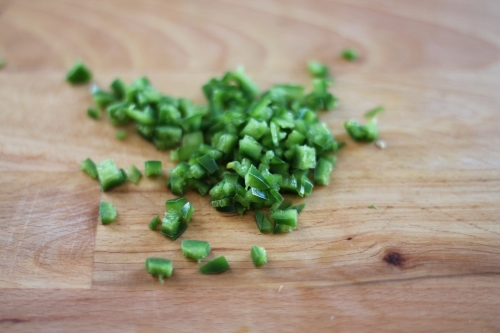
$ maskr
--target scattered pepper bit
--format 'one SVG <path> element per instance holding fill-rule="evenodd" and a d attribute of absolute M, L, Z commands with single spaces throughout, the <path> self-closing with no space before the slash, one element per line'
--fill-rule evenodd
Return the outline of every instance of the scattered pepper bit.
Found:
<path fill-rule="evenodd" d="M 369 119 L 368 123 L 364 125 L 360 125 L 356 120 L 351 119 L 345 122 L 344 125 L 345 128 L 350 137 L 356 141 L 365 142 L 371 142 L 376 140 L 379 133 L 377 125 L 377 116 L 384 111 L 384 107 L 378 107 L 374 109 L 369 111 L 365 115 L 366 118 Z"/>
<path fill-rule="evenodd" d="M 226 256 L 221 256 L 205 264 L 199 268 L 199 272 L 203 274 L 218 274 L 223 272 L 229 269 L 231 267 L 230 266 L 225 257 Z"/>
<path fill-rule="evenodd" d="M 117 217 L 117 212 L 116 208 L 112 203 L 106 202 L 101 201 L 100 206 L 100 215 L 102 224 L 109 224 L 115 221 Z"/>
<path fill-rule="evenodd" d="M 133 165 L 132 165 L 126 170 L 127 180 L 129 181 L 136 185 L 137 185 L 142 177 L 142 174 L 138 168 Z"/>
<path fill-rule="evenodd" d="M 341 57 L 346 60 L 349 61 L 353 61 L 357 60 L 359 56 L 357 51 L 354 49 L 350 48 L 348 49 L 344 49 L 341 54 Z"/>
<path fill-rule="evenodd" d="M 199 262 L 203 259 L 209 254 L 211 250 L 209 242 L 197 240 L 182 240 L 181 246 L 182 252 L 185 258 L 193 259 Z"/>
<path fill-rule="evenodd" d="M 254 245 L 253 244 L 251 251 L 251 256 L 253 263 L 255 267 L 259 267 L 267 263 L 267 259 L 266 250 L 262 247 Z"/>
<path fill-rule="evenodd" d="M 77 61 L 73 66 L 67 73 L 66 78 L 67 81 L 72 84 L 84 84 L 89 82 L 92 78 L 92 74 L 90 70 L 86 67 L 82 61 Z"/>
<path fill-rule="evenodd" d="M 159 223 L 159 215 L 156 215 L 150 222 L 148 226 L 150 230 L 154 231 L 158 229 L 157 228 Z"/>
<path fill-rule="evenodd" d="M 127 134 L 128 133 L 124 130 L 119 130 L 115 132 L 115 137 L 120 140 L 124 140 L 126 138 Z"/>
<path fill-rule="evenodd" d="M 164 278 L 170 278 L 172 274 L 173 270 L 173 265 L 171 260 L 159 258 L 147 258 L 145 263 L 148 273 L 154 276 L 158 276 L 160 282 L 164 285 Z"/>
<path fill-rule="evenodd" d="M 85 159 L 80 165 L 80 169 L 86 173 L 89 176 L 94 179 L 98 178 L 97 177 L 97 169 L 95 163 L 89 158 Z"/>
<path fill-rule="evenodd" d="M 160 176 L 162 173 L 162 162 L 160 161 L 155 161 L 151 160 L 145 162 L 145 172 L 146 176 L 150 177 L 153 176 Z"/>
<path fill-rule="evenodd" d="M 101 112 L 95 108 L 88 108 L 87 113 L 88 117 L 95 120 L 99 119 L 101 116 Z"/>

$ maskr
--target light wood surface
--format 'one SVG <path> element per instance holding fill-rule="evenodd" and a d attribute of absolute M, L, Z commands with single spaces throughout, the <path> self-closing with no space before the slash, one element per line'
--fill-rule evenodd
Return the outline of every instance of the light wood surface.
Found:
<path fill-rule="evenodd" d="M 0 72 L 0 328 L 2 332 L 388 332 L 500 332 L 500 23 L 500 4 L 496 1 L 439 0 L 411 1 L 386 0 L 290 1 L 185 1 L 34 1 L 0 1 L 0 55 L 8 63 Z M 199 275 L 198 264 L 183 259 L 178 239 L 175 243 L 146 228 L 151 217 L 164 211 L 164 201 L 174 196 L 165 189 L 164 180 L 143 179 L 138 187 L 130 184 L 105 193 L 77 167 L 87 156 L 99 161 L 112 157 L 120 167 L 142 166 L 146 159 L 161 159 L 166 169 L 173 166 L 168 157 L 130 131 L 125 142 L 117 141 L 109 122 L 89 120 L 84 112 L 91 102 L 87 86 L 73 88 L 64 82 L 65 70 L 79 57 L 90 65 L 99 84 L 106 85 L 118 75 L 129 81 L 146 74 L 161 91 L 202 101 L 201 84 L 241 63 L 263 88 L 277 82 L 309 83 L 304 62 L 314 58 L 330 65 L 336 79 L 334 93 L 341 98 L 341 108 L 321 116 L 338 138 L 349 143 L 341 153 L 329 187 L 315 188 L 300 219 L 298 230 L 290 235 L 260 235 L 250 214 L 242 218 L 217 213 L 196 193 L 187 194 L 196 209 L 192 224 L 181 238 L 209 240 L 213 247 L 212 257 L 225 254 L 232 269 L 216 277 Z M 349 118 L 360 118 L 367 109 L 382 104 L 388 110 L 379 119 L 381 135 L 388 149 L 379 150 L 372 144 L 356 144 L 347 138 L 341 124 Z M 173 259 L 174 275 L 163 286 L 145 272 L 144 261 L 149 255 Z M 101 199 L 115 203 L 120 214 L 116 223 L 104 227 L 98 223 L 98 204 Z M 255 270 L 249 258 L 252 243 L 268 249 L 269 264 Z M 339 59 L 338 53 L 347 46 L 359 49 L 362 59 L 352 64 Z"/>

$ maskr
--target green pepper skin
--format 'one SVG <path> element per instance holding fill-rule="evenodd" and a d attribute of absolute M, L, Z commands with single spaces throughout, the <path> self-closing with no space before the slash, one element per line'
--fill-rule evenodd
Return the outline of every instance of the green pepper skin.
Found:
<path fill-rule="evenodd" d="M 197 240 L 183 240 L 181 244 L 182 254 L 183 252 L 184 257 L 195 260 L 199 262 L 203 259 L 209 254 L 211 250 L 209 242 Z"/>
<path fill-rule="evenodd" d="M 154 276 L 158 276 L 159 279 L 162 284 L 164 283 L 164 278 L 170 278 L 173 272 L 173 265 L 171 260 L 160 258 L 147 258 L 145 264 L 148 273 Z"/>
<path fill-rule="evenodd" d="M 379 132 L 376 123 L 375 119 L 370 120 L 366 125 L 361 125 L 355 120 L 351 120 L 345 121 L 344 126 L 347 132 L 352 139 L 359 142 L 371 142 L 376 140 L 378 136 Z"/>
<path fill-rule="evenodd" d="M 259 267 L 267 263 L 267 259 L 266 250 L 262 247 L 254 245 L 253 244 L 251 251 L 251 256 L 253 263 L 255 267 Z"/>
<path fill-rule="evenodd" d="M 218 274 L 223 272 L 229 269 L 231 267 L 230 266 L 225 257 L 226 256 L 221 256 L 205 264 L 199 268 L 199 272 L 203 274 Z"/>

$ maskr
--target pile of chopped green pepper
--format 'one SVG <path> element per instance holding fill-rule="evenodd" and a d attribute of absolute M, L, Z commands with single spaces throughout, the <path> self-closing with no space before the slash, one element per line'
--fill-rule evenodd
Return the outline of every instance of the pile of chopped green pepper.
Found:
<path fill-rule="evenodd" d="M 211 205 L 220 212 L 244 214 L 248 210 L 254 211 L 256 224 L 261 233 L 287 234 L 297 228 L 298 216 L 305 207 L 305 203 L 293 206 L 291 202 L 284 200 L 283 193 L 297 194 L 301 197 L 310 195 L 315 185 L 327 185 L 337 160 L 336 154 L 345 143 L 336 141 L 326 124 L 319 121 L 316 112 L 330 110 L 338 106 L 338 99 L 328 91 L 333 81 L 327 66 L 315 61 L 306 64 L 312 79 L 312 91 L 307 93 L 304 87 L 292 84 L 276 84 L 263 94 L 242 68 L 227 72 L 222 78 L 213 78 L 202 87 L 208 105 L 196 105 L 191 100 L 164 95 L 154 88 L 145 76 L 128 85 L 118 77 L 111 83 L 109 92 L 94 85 L 91 90 L 95 106 L 86 111 L 90 118 L 99 119 L 103 110 L 115 127 L 134 126 L 138 134 L 161 150 L 170 150 L 170 159 L 179 164 L 170 171 L 166 186 L 173 194 L 181 196 L 190 190 L 196 190 L 203 196 L 209 194 Z M 88 157 L 79 167 L 92 178 L 97 178 L 104 192 L 129 180 L 136 185 L 143 175 L 133 164 L 125 171 L 117 167 L 112 159 L 96 164 Z M 166 201 L 166 213 L 161 222 L 161 233 L 175 241 L 187 229 L 195 208 L 183 197 Z M 373 141 L 379 136 L 375 118 L 385 109 L 379 107 L 364 114 L 369 120 L 366 125 L 360 125 L 354 120 L 345 121 L 344 128 L 355 141 Z M 181 247 L 184 257 L 201 262 L 211 251 L 209 242 L 196 240 L 182 240 Z M 149 273 L 159 277 L 160 281 L 171 276 L 173 269 L 171 260 L 158 258 L 147 258 L 146 267 Z M 73 84 L 86 83 L 92 79 L 92 73 L 81 61 L 68 72 L 66 79 Z M 217 274 L 231 268 L 223 255 L 201 266 L 198 271 L 203 274 Z M 101 202 L 100 209 L 101 220 L 104 225 L 113 222 L 117 215 L 116 209 L 111 203 Z M 267 263 L 266 249 L 255 245 L 251 248 L 251 258 L 256 268 Z M 160 176 L 162 172 L 162 161 L 145 161 L 145 176 Z M 359 57 L 354 49 L 343 50 L 342 57 L 352 61 Z M 158 214 L 149 222 L 148 229 L 157 230 L 160 223 Z M 120 128 L 116 133 L 116 138 L 124 140 L 128 132 Z"/>
<path fill-rule="evenodd" d="M 289 232 L 296 228 L 299 209 L 291 209 L 284 200 L 283 193 L 297 194 L 301 197 L 310 195 L 315 185 L 328 185 L 337 159 L 336 154 L 345 143 L 336 141 L 328 127 L 317 118 L 317 111 L 330 110 L 338 105 L 338 99 L 328 91 L 333 82 L 328 67 L 318 62 L 308 62 L 308 70 L 312 77 L 312 91 L 307 93 L 304 87 L 291 84 L 276 84 L 263 94 L 242 68 L 227 72 L 222 78 L 212 78 L 202 88 L 207 104 L 198 106 L 188 99 L 176 98 L 160 93 L 147 78 L 143 77 L 129 84 L 118 78 L 111 83 L 109 92 L 94 86 L 92 92 L 96 112 L 88 113 L 94 118 L 104 109 L 113 125 L 120 127 L 134 124 L 138 134 L 161 150 L 170 149 L 170 160 L 180 163 L 169 173 L 167 186 L 173 194 L 181 196 L 190 190 L 197 190 L 202 196 L 209 195 L 211 205 L 220 212 L 244 214 L 248 210 L 257 211 L 256 220 L 260 231 L 278 233 Z M 97 175 L 103 191 L 121 184 L 129 177 L 132 182 L 137 183 L 141 175 L 130 169 L 126 173 L 109 160 L 97 165 Z M 380 112 L 380 108 L 368 113 L 369 123 L 361 126 L 354 120 L 347 121 L 344 125 L 350 136 L 357 141 L 372 141 L 377 138 L 376 115 Z M 172 231 L 180 225 L 180 211 L 170 211 L 165 215 L 163 232 L 174 238 Z M 160 161 L 146 161 L 145 172 L 147 176 L 156 176 L 162 173 Z M 84 165 L 83 169 L 92 176 L 89 165 Z"/>
<path fill-rule="evenodd" d="M 143 77 L 127 85 L 120 78 L 113 81 L 108 92 L 94 86 L 92 91 L 95 109 L 104 109 L 114 125 L 119 127 L 135 123 L 137 133 L 161 150 L 171 149 L 170 158 L 179 163 L 170 173 L 167 185 L 173 194 L 183 196 L 189 189 L 194 189 L 204 196 L 209 194 L 211 205 L 221 212 L 244 214 L 248 210 L 269 209 L 272 213 L 270 218 L 264 217 L 259 228 L 262 232 L 288 232 L 296 228 L 296 211 L 283 211 L 281 207 L 284 202 L 283 193 L 288 192 L 297 194 L 302 197 L 311 194 L 314 184 L 327 185 L 336 161 L 335 155 L 343 144 L 336 141 L 326 125 L 318 120 L 317 111 L 333 109 L 339 101 L 328 90 L 332 80 L 327 67 L 321 63 L 309 62 L 308 68 L 313 78 L 311 92 L 307 93 L 303 86 L 278 84 L 263 93 L 241 68 L 228 72 L 221 78 L 213 78 L 202 87 L 208 105 L 196 105 L 188 99 L 175 98 L 162 94 L 152 86 L 148 79 Z M 119 185 L 126 179 L 111 161 L 105 161 L 103 171 L 97 166 L 98 176 L 107 170 L 105 176 L 99 178 L 103 190 Z M 162 232 L 173 237 L 173 229 L 177 230 L 180 214 L 176 211 L 170 211 L 165 215 Z M 147 161 L 145 167 L 146 176 L 161 175 L 161 161 Z M 128 175 L 135 184 L 139 178 L 129 170 Z"/>

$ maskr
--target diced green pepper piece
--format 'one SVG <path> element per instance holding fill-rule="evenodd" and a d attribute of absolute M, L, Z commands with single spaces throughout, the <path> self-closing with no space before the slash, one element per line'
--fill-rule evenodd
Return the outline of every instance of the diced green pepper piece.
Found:
<path fill-rule="evenodd" d="M 159 126 L 155 128 L 153 142 L 154 140 L 155 145 L 159 150 L 163 150 L 173 148 L 177 146 L 180 142 L 182 137 L 182 129 L 178 127 L 174 126 Z"/>
<path fill-rule="evenodd" d="M 350 61 L 354 61 L 358 59 L 358 52 L 354 49 L 350 48 L 348 49 L 344 49 L 341 54 L 341 57 L 346 60 Z"/>
<path fill-rule="evenodd" d="M 366 125 L 361 125 L 355 120 L 349 120 L 344 123 L 345 128 L 350 137 L 356 141 L 363 142 L 371 142 L 376 140 L 379 134 L 375 118 L 371 119 Z"/>
<path fill-rule="evenodd" d="M 162 173 L 162 161 L 150 160 L 145 162 L 145 172 L 146 176 L 150 177 L 151 176 L 160 176 Z"/>
<path fill-rule="evenodd" d="M 281 194 L 280 194 L 278 190 L 274 189 L 272 189 L 269 191 L 271 195 L 275 200 L 277 202 L 281 203 L 284 199 Z"/>
<path fill-rule="evenodd" d="M 176 107 L 176 106 L 168 104 L 160 104 L 159 107 L 158 105 L 159 109 L 158 121 L 160 125 L 180 125 L 182 116 L 180 112 Z"/>
<path fill-rule="evenodd" d="M 121 170 L 117 168 L 113 160 L 109 159 L 97 165 L 97 173 L 100 185 L 103 191 L 106 191 L 116 186 L 123 184 L 126 180 L 126 176 Z"/>
<path fill-rule="evenodd" d="M 247 208 L 239 204 L 238 205 L 236 202 L 234 206 L 236 211 L 239 216 L 243 216 L 247 210 Z"/>
<path fill-rule="evenodd" d="M 257 161 L 259 158 L 262 150 L 262 146 L 253 138 L 251 136 L 245 135 L 243 139 L 239 141 L 239 151 L 242 155 L 247 156 Z"/>
<path fill-rule="evenodd" d="M 246 175 L 245 176 L 245 185 L 247 188 L 250 187 L 256 188 L 260 190 L 267 190 L 270 188 L 269 184 L 259 171 L 255 167 L 254 165 L 251 165 Z"/>
<path fill-rule="evenodd" d="M 156 215 L 150 222 L 148 226 L 149 228 L 150 229 L 154 231 L 157 229 L 159 222 L 159 215 Z"/>
<path fill-rule="evenodd" d="M 147 110 L 147 109 L 143 110 L 139 110 L 134 107 L 136 106 L 131 106 L 127 108 L 126 109 L 126 113 L 129 117 L 133 119 L 138 123 L 142 125 L 155 125 L 157 121 L 156 120 L 152 113 Z"/>
<path fill-rule="evenodd" d="M 284 210 L 292 206 L 292 202 L 290 201 L 284 201 L 280 204 L 279 208 L 280 210 Z"/>
<path fill-rule="evenodd" d="M 162 220 L 162 223 L 161 232 L 165 235 L 172 238 L 177 232 L 181 223 L 181 215 L 179 211 L 172 210 L 165 212 L 165 216 Z"/>
<path fill-rule="evenodd" d="M 255 267 L 259 267 L 267 263 L 267 259 L 266 250 L 262 247 L 254 245 L 253 244 L 251 251 L 251 256 L 253 263 Z"/>
<path fill-rule="evenodd" d="M 294 175 L 284 174 L 281 181 L 280 186 L 282 190 L 291 191 L 295 191 L 297 188 L 297 181 Z"/>
<path fill-rule="evenodd" d="M 186 221 L 181 221 L 181 223 L 180 223 L 176 233 L 172 236 L 167 235 L 170 238 L 174 241 L 178 238 L 184 233 L 188 226 L 188 223 L 184 222 Z"/>
<path fill-rule="evenodd" d="M 199 262 L 203 259 L 209 254 L 211 250 L 209 242 L 197 240 L 183 240 L 181 243 L 181 247 L 184 257 L 195 260 Z"/>
<path fill-rule="evenodd" d="M 199 268 L 199 272 L 203 274 L 218 274 L 223 272 L 229 269 L 231 267 L 230 266 L 225 257 L 226 256 L 221 256 L 205 264 Z"/>
<path fill-rule="evenodd" d="M 260 203 L 262 203 L 269 199 L 269 198 L 266 192 L 264 191 L 259 190 L 255 188 L 251 188 L 246 192 L 246 196 L 245 198 L 251 202 Z"/>
<path fill-rule="evenodd" d="M 252 118 L 251 118 L 247 124 L 243 129 L 241 133 L 244 137 L 244 135 L 248 135 L 252 137 L 256 140 L 258 140 L 263 136 L 269 131 L 269 129 L 265 121 L 258 121 Z"/>
<path fill-rule="evenodd" d="M 238 141 L 238 137 L 236 135 L 228 133 L 224 133 L 219 139 L 216 148 L 226 154 L 230 154 L 234 149 Z"/>
<path fill-rule="evenodd" d="M 126 172 L 127 176 L 127 180 L 137 185 L 142 177 L 142 174 L 138 168 L 133 165 L 131 165 L 127 170 Z"/>
<path fill-rule="evenodd" d="M 99 119 L 101 116 L 101 112 L 95 108 L 88 108 L 87 110 L 87 114 L 89 118 L 91 118 L 95 120 Z"/>
<path fill-rule="evenodd" d="M 181 215 L 185 222 L 190 222 L 191 219 L 193 214 L 194 214 L 194 206 L 190 204 L 192 203 L 187 202 L 181 209 L 181 211 L 180 209 Z"/>
<path fill-rule="evenodd" d="M 190 165 L 184 162 L 182 162 L 174 168 L 171 172 L 167 185 L 171 190 L 173 194 L 178 195 L 183 195 L 188 188 L 187 186 L 187 182 L 189 175 Z"/>
<path fill-rule="evenodd" d="M 233 74 L 234 78 L 238 83 L 242 89 L 252 99 L 259 95 L 260 92 L 258 87 L 253 81 L 253 80 L 249 78 L 244 71 L 244 68 L 241 66 L 237 68 L 237 69 Z"/>
<path fill-rule="evenodd" d="M 89 176 L 94 179 L 98 178 L 97 177 L 97 169 L 95 163 L 89 158 L 85 159 L 80 165 L 80 169 L 86 173 Z"/>
<path fill-rule="evenodd" d="M 289 207 L 286 208 L 288 209 L 292 209 L 296 210 L 299 215 L 305 207 L 306 205 L 306 203 L 303 203 L 301 204 Z M 283 209 L 282 207 L 281 209 Z"/>
<path fill-rule="evenodd" d="M 168 200 L 165 202 L 166 206 L 166 210 L 169 211 L 171 210 L 178 211 L 180 212 L 181 210 L 187 202 L 187 199 L 183 197 L 179 198 L 177 198 Z"/>
<path fill-rule="evenodd" d="M 298 182 L 297 193 L 301 196 L 307 196 L 311 194 L 313 188 L 313 184 L 312 183 L 307 177 L 308 176 L 304 176 L 299 178 L 300 180 L 299 184 Z"/>
<path fill-rule="evenodd" d="M 155 126 L 153 125 L 142 125 L 138 123 L 136 125 L 136 130 L 140 136 L 149 141 L 152 141 L 153 139 L 155 128 Z"/>
<path fill-rule="evenodd" d="M 307 65 L 310 75 L 314 77 L 321 78 L 327 78 L 328 76 L 328 67 L 321 63 L 314 61 L 309 61 Z"/>
<path fill-rule="evenodd" d="M 212 158 L 209 154 L 205 154 L 197 159 L 198 163 L 202 166 L 203 166 L 205 170 L 207 170 L 208 173 L 211 174 L 218 170 L 218 166 L 214 158 Z"/>
<path fill-rule="evenodd" d="M 272 117 L 273 111 L 267 106 L 271 103 L 271 99 L 267 97 L 263 97 L 259 102 L 257 102 L 249 114 L 252 119 L 263 120 L 267 121 L 268 120 Z"/>
<path fill-rule="evenodd" d="M 74 84 L 83 84 L 89 82 L 92 78 L 92 74 L 91 72 L 82 61 L 77 61 L 67 73 L 66 75 L 66 79 L 69 83 Z"/>
<path fill-rule="evenodd" d="M 192 177 L 196 179 L 200 179 L 206 176 L 207 172 L 205 168 L 200 165 L 201 164 L 196 163 L 190 167 L 189 171 Z"/>
<path fill-rule="evenodd" d="M 264 212 L 260 210 L 256 210 L 254 215 L 256 223 L 261 233 L 270 233 L 273 231 L 274 227 L 272 223 Z"/>
<path fill-rule="evenodd" d="M 170 278 L 172 274 L 173 270 L 173 265 L 171 260 L 159 258 L 147 258 L 145 263 L 148 273 L 154 276 L 158 276 L 159 280 L 163 285 L 164 282 L 164 278 Z"/>
<path fill-rule="evenodd" d="M 119 99 L 123 99 L 125 96 L 126 90 L 126 86 L 124 82 L 119 77 L 112 82 L 110 86 L 115 96 Z"/>
<path fill-rule="evenodd" d="M 227 164 L 227 168 L 235 170 L 238 175 L 242 177 L 245 177 L 251 165 L 251 161 L 247 158 L 243 158 L 241 162 L 235 161 L 231 162 Z"/>
<path fill-rule="evenodd" d="M 183 136 L 182 141 L 182 147 L 193 147 L 197 149 L 202 144 L 204 139 L 203 134 L 202 132 L 192 132 L 194 133 L 189 133 Z"/>
<path fill-rule="evenodd" d="M 122 125 L 126 125 L 129 123 L 130 119 L 127 114 L 126 112 L 127 104 L 122 102 L 117 102 L 119 103 L 114 103 L 107 106 L 106 110 L 111 120 L 112 124 L 117 126 Z"/>
<path fill-rule="evenodd" d="M 238 184 L 239 176 L 239 175 L 235 173 L 225 172 L 223 176 L 224 181 L 235 186 Z"/>
<path fill-rule="evenodd" d="M 298 214 L 297 210 L 293 209 L 289 209 L 291 210 L 278 210 L 271 214 L 270 218 L 274 220 L 276 224 L 285 225 L 287 225 L 295 229 L 297 225 Z"/>
<path fill-rule="evenodd" d="M 102 91 L 97 88 L 92 94 L 93 101 L 96 106 L 102 109 L 108 106 L 116 103 L 117 101 L 114 95 L 104 91 Z"/>
<path fill-rule="evenodd" d="M 288 136 L 288 137 L 285 142 L 285 146 L 286 148 L 290 148 L 296 145 L 299 145 L 303 143 L 306 138 L 306 137 L 299 132 L 294 130 Z"/>
<path fill-rule="evenodd" d="M 124 140 L 126 138 L 127 134 L 128 133 L 124 130 L 119 130 L 115 132 L 115 137 L 120 140 Z"/>
<path fill-rule="evenodd" d="M 294 167 L 301 170 L 307 170 L 305 169 L 315 168 L 316 164 L 316 151 L 313 147 L 305 146 L 295 146 L 294 155 Z"/>
<path fill-rule="evenodd" d="M 100 201 L 100 215 L 102 224 L 106 225 L 111 223 L 115 221 L 117 217 L 117 212 L 116 208 L 112 203 Z"/>
<path fill-rule="evenodd" d="M 123 177 L 123 181 L 124 183 L 127 179 L 127 175 L 125 170 L 121 168 L 119 169 Z"/>
<path fill-rule="evenodd" d="M 329 185 L 330 175 L 333 170 L 333 163 L 323 158 L 320 158 L 317 164 L 316 168 L 314 172 L 314 180 L 315 184 L 320 185 Z"/>
<path fill-rule="evenodd" d="M 271 121 L 270 125 L 270 129 L 271 133 L 272 141 L 275 147 L 278 147 L 279 145 L 280 138 L 279 137 L 279 127 L 274 123 L 276 122 Z"/>
<path fill-rule="evenodd" d="M 229 207 L 233 205 L 233 201 L 232 198 L 223 198 L 225 199 L 212 200 L 211 203 L 212 207 L 217 208 Z"/>
<path fill-rule="evenodd" d="M 273 232 L 275 234 L 279 234 L 288 233 L 292 232 L 294 228 L 290 226 L 289 225 L 276 223 Z"/>
<path fill-rule="evenodd" d="M 189 179 L 186 181 L 186 185 L 191 189 L 196 189 L 201 196 L 205 196 L 209 191 L 210 190 L 210 186 L 206 181 L 197 179 Z"/>

